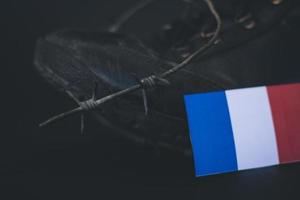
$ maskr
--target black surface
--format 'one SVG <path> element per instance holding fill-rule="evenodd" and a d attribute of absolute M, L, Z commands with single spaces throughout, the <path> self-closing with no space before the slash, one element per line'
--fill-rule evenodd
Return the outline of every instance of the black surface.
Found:
<path fill-rule="evenodd" d="M 79 136 L 79 122 L 77 117 L 64 120 L 43 130 L 37 129 L 37 124 L 48 117 L 74 105 L 70 100 L 58 94 L 42 81 L 34 71 L 32 62 L 35 43 L 37 38 L 57 29 L 68 27 L 83 28 L 96 28 L 104 27 L 122 10 L 129 6 L 133 1 L 103 0 L 64 0 L 41 1 L 35 0 L 12 0 L 2 2 L 1 9 L 1 40 L 1 66 L 2 84 L 5 88 L 2 92 L 2 127 L 0 142 L 0 199 L 140 199 L 202 199 L 206 198 L 227 199 L 299 199 L 300 164 L 293 164 L 201 178 L 193 178 L 193 169 L 192 160 L 178 157 L 164 152 L 159 156 L 150 149 L 138 147 L 115 136 L 107 130 L 98 126 L 91 118 L 87 125 L 89 136 L 85 137 Z M 162 4 L 155 12 L 165 13 L 164 9 L 169 9 Z M 139 23 L 139 30 L 143 30 L 143 23 Z M 145 10 L 145 16 L 151 11 Z"/>

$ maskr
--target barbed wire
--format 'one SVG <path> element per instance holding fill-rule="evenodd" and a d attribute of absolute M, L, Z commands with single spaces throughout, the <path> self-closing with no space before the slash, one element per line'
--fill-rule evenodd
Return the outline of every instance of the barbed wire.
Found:
<path fill-rule="evenodd" d="M 159 84 L 164 85 L 169 85 L 170 83 L 166 78 L 182 69 L 188 65 L 195 57 L 204 52 L 216 43 L 217 40 L 220 33 L 222 24 L 221 19 L 212 1 L 213 0 L 203 0 L 207 5 L 210 11 L 214 17 L 216 21 L 216 29 L 213 35 L 209 41 L 189 56 L 180 63 L 175 65 L 168 70 L 160 74 L 156 75 L 153 74 L 147 77 L 140 79 L 137 84 L 104 97 L 99 99 L 95 99 L 97 89 L 97 85 L 95 85 L 95 89 L 91 99 L 81 102 L 69 91 L 66 91 L 69 96 L 78 104 L 78 107 L 50 118 L 44 122 L 39 124 L 39 128 L 45 126 L 53 122 L 75 114 L 77 113 L 81 113 L 81 123 L 82 127 L 81 130 L 83 133 L 83 122 L 84 118 L 83 116 L 83 112 L 92 111 L 99 107 L 106 102 L 110 101 L 116 98 L 136 91 L 141 90 L 144 103 L 145 113 L 147 116 L 148 112 L 148 106 L 146 92 L 147 89 L 152 88 Z"/>

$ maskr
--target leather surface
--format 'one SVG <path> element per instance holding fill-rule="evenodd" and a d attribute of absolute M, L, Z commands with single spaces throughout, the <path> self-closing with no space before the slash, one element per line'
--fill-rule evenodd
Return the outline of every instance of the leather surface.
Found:
<path fill-rule="evenodd" d="M 252 30 L 245 30 L 241 25 L 234 22 L 231 15 L 225 15 L 227 11 L 221 12 L 224 16 L 223 27 L 219 43 L 211 48 L 209 52 L 196 58 L 183 70 L 173 75 L 169 79 L 171 85 L 167 87 L 161 86 L 147 92 L 150 109 L 150 115 L 145 117 L 141 93 L 137 92 L 124 96 L 105 104 L 97 112 L 97 117 L 101 122 L 118 129 L 124 135 L 139 142 L 146 144 L 165 146 L 187 153 L 190 149 L 183 98 L 183 94 L 253 86 L 299 81 L 300 74 L 298 68 L 295 64 L 289 66 L 289 60 L 296 64 L 298 60 L 297 50 L 299 45 L 293 41 L 293 36 L 299 35 L 299 28 L 290 26 L 289 22 L 295 19 L 290 4 L 287 3 L 280 7 L 276 7 L 265 3 L 252 3 L 258 8 L 255 13 L 257 26 Z M 37 68 L 46 79 L 58 88 L 71 90 L 78 98 L 87 99 L 91 96 L 95 80 L 99 83 L 98 98 L 103 97 L 117 91 L 124 89 L 137 83 L 135 76 L 141 79 L 152 74 L 158 74 L 172 67 L 165 60 L 179 62 L 182 54 L 174 45 L 150 49 L 137 38 L 123 34 L 115 34 L 98 31 L 79 31 L 66 29 L 49 35 L 38 42 L 36 49 L 35 63 Z M 177 38 L 176 47 L 188 44 L 188 51 L 193 51 L 207 41 L 200 38 L 190 41 L 190 35 L 185 38 Z M 200 29 L 193 29 L 192 35 L 199 34 Z"/>

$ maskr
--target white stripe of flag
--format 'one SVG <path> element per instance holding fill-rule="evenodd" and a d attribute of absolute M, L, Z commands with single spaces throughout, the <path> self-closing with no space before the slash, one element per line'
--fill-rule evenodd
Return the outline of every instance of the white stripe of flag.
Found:
<path fill-rule="evenodd" d="M 276 137 L 272 117 L 272 115 L 269 103 L 266 87 L 258 87 L 254 88 L 229 90 L 225 92 L 228 104 L 232 127 L 236 151 L 238 170 L 275 165 L 279 163 L 277 148 Z"/>

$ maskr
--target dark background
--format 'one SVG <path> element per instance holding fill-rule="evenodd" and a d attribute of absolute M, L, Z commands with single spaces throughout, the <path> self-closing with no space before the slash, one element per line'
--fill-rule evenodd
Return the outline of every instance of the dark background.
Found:
<path fill-rule="evenodd" d="M 58 29 L 69 27 L 74 28 L 100 29 L 107 26 L 121 11 L 127 8 L 135 1 L 131 0 L 58 0 L 45 1 L 37 0 L 12 0 L 1 2 L 1 54 L 2 96 L 1 114 L 0 159 L 0 199 L 118 199 L 122 198 L 141 199 L 195 199 L 208 198 L 229 199 L 292 198 L 299 199 L 300 164 L 292 164 L 228 174 L 212 176 L 197 179 L 193 177 L 193 169 L 192 160 L 184 158 L 165 152 L 158 154 L 152 149 L 138 146 L 116 136 L 110 131 L 96 124 L 91 117 L 87 124 L 87 137 L 81 137 L 79 131 L 79 118 L 75 117 L 61 121 L 42 130 L 37 129 L 38 123 L 55 114 L 74 106 L 68 98 L 56 92 L 39 78 L 32 67 L 35 43 L 38 38 Z M 170 0 L 163 3 L 159 1 L 142 12 L 139 17 L 135 18 L 124 29 L 135 29 L 138 34 L 142 35 L 149 34 L 148 30 L 157 29 L 156 21 L 164 22 L 168 20 L 167 11 L 172 10 L 176 14 L 177 4 Z M 142 21 L 148 19 L 147 24 Z"/>

